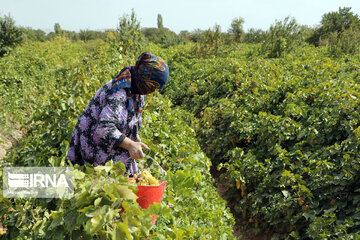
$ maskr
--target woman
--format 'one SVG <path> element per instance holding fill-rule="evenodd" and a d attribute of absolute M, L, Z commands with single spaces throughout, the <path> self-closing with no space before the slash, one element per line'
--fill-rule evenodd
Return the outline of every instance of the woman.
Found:
<path fill-rule="evenodd" d="M 162 89 L 168 80 L 169 74 L 169 70 L 167 64 L 160 58 L 148 52 L 144 52 L 139 58 L 135 66 L 129 66 L 122 69 L 119 74 L 111 81 L 102 86 L 88 103 L 86 108 L 80 116 L 73 132 L 67 156 L 67 159 L 73 164 L 83 165 L 87 162 L 95 166 L 104 165 L 108 160 L 121 161 L 126 165 L 127 174 L 132 175 L 138 172 L 137 164 L 134 159 L 140 159 L 144 157 L 143 149 L 149 149 L 139 138 L 139 132 L 142 120 L 142 113 L 145 101 L 145 95 L 154 92 L 157 88 Z"/>

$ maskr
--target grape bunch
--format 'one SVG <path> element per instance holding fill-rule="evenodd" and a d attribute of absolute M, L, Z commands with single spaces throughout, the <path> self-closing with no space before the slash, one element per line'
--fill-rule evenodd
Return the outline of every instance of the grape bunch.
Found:
<path fill-rule="evenodd" d="M 2 225 L 2 223 L 0 220 L 0 238 L 1 236 L 6 234 L 6 227 L 5 229 Z"/>
<path fill-rule="evenodd" d="M 134 177 L 131 179 L 130 180 L 131 183 L 134 184 L 146 186 L 153 185 L 160 185 L 160 183 L 156 178 L 152 176 L 150 172 L 146 170 L 145 170 L 138 174 L 134 174 Z"/>

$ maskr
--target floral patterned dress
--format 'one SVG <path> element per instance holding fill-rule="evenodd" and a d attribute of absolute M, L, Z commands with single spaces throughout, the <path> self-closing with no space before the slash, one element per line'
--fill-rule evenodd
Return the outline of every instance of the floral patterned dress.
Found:
<path fill-rule="evenodd" d="M 82 165 L 86 163 L 94 164 L 94 166 L 103 165 L 108 161 L 113 160 L 114 162 L 121 161 L 125 164 L 128 173 L 131 175 L 138 172 L 137 164 L 130 156 L 129 152 L 119 146 L 125 137 L 127 137 L 137 142 L 137 140 L 142 121 L 142 112 L 145 102 L 145 95 L 127 94 L 126 90 L 122 89 L 113 93 L 109 93 L 113 82 L 111 81 L 102 86 L 96 93 L 80 116 L 73 132 L 68 151 L 67 158 L 74 164 Z"/>

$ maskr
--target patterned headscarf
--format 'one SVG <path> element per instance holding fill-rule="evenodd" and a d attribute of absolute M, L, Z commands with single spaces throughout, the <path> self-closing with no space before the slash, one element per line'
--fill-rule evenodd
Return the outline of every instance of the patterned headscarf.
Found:
<path fill-rule="evenodd" d="M 119 75 L 114 78 L 112 82 L 112 87 L 111 92 L 115 92 L 121 89 L 126 88 L 130 89 L 132 93 L 144 95 L 153 92 L 156 88 L 163 89 L 164 85 L 167 83 L 169 75 L 169 69 L 165 61 L 155 55 L 148 52 L 143 52 L 140 56 L 135 66 L 129 66 L 124 68 L 120 71 Z"/>

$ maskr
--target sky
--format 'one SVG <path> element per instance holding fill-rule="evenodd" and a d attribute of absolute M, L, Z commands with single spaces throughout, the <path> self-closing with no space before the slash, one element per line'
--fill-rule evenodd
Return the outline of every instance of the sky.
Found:
<path fill-rule="evenodd" d="M 49 31 L 53 31 L 55 23 L 59 23 L 62 29 L 71 31 L 116 29 L 119 19 L 126 14 L 130 15 L 133 8 L 142 27 L 157 27 L 157 15 L 161 14 L 164 26 L 177 33 L 183 30 L 192 31 L 196 29 L 206 30 L 213 27 L 217 24 L 221 26 L 221 31 L 226 32 L 229 28 L 233 19 L 241 17 L 245 20 L 243 26 L 245 31 L 251 28 L 266 30 L 277 20 L 282 20 L 288 16 L 295 18 L 299 24 L 313 27 L 319 24 L 323 15 L 329 12 L 338 11 L 339 7 L 351 7 L 353 13 L 360 15 L 360 0 L 176 0 L 137 0 L 133 1 L 115 0 L 0 0 L 0 15 L 10 15 L 15 21 L 16 25 Z"/>

